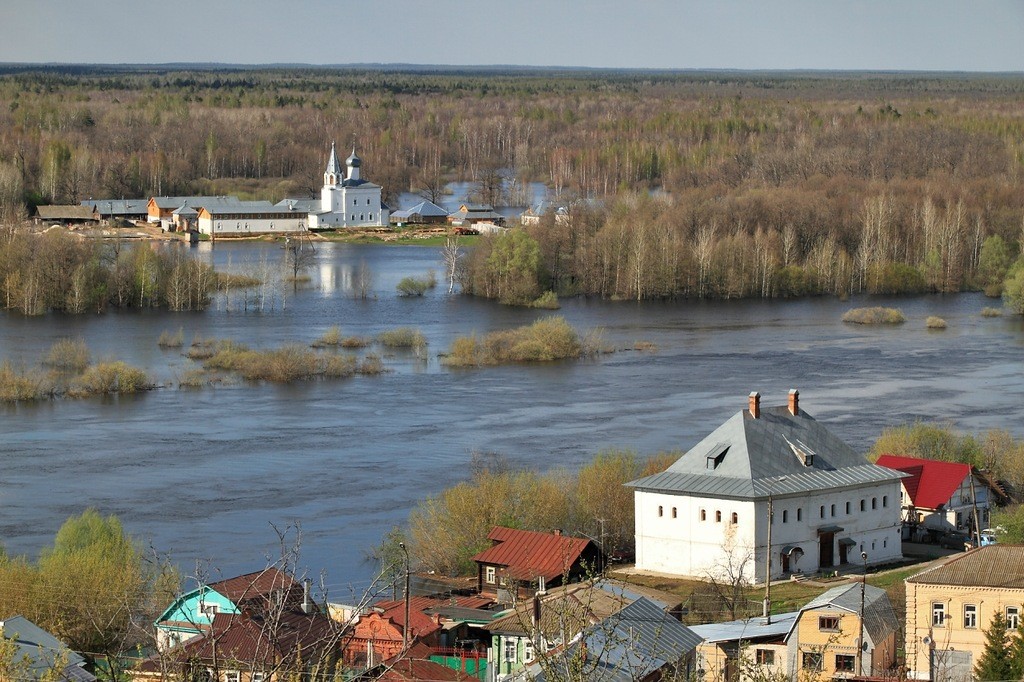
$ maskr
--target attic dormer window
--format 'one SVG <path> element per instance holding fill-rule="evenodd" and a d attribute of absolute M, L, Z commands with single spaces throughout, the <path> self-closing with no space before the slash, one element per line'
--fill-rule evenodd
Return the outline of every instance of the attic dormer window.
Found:
<path fill-rule="evenodd" d="M 706 456 L 706 468 L 710 470 L 717 469 L 722 463 L 729 449 L 729 445 L 720 443 L 713 446 Z"/>
<path fill-rule="evenodd" d="M 816 453 L 799 439 L 794 439 L 795 443 L 784 437 L 787 443 L 803 466 L 808 467 L 813 466 L 814 457 Z"/>

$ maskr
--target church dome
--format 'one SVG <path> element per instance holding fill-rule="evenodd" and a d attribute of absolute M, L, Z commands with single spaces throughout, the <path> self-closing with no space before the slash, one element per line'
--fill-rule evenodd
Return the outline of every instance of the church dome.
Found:
<path fill-rule="evenodd" d="M 359 167 L 361 164 L 361 160 L 356 154 L 354 148 L 352 153 L 346 160 L 346 165 L 353 167 Z"/>

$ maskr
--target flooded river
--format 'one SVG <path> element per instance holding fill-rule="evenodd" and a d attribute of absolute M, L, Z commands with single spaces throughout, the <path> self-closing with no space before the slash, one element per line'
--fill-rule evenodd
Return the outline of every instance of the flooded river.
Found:
<path fill-rule="evenodd" d="M 132 533 L 173 556 L 187 573 L 198 558 L 228 574 L 260 568 L 274 549 L 273 525 L 300 522 L 304 533 L 302 563 L 316 574 L 323 570 L 337 600 L 366 586 L 374 571 L 365 554 L 391 525 L 401 523 L 417 501 L 465 477 L 473 451 L 500 452 L 516 466 L 575 468 L 604 448 L 632 448 L 642 453 L 687 448 L 745 404 L 749 391 L 760 390 L 765 404 L 782 404 L 790 387 L 801 389 L 801 406 L 858 449 L 866 451 L 883 427 L 917 419 L 947 421 L 970 432 L 999 426 L 1024 437 L 1020 418 L 1024 395 L 1024 324 L 1019 317 L 981 318 L 978 312 L 993 302 L 975 294 L 901 299 L 636 303 L 570 299 L 558 313 L 579 329 L 601 328 L 605 343 L 620 348 L 642 341 L 655 344 L 655 352 L 623 351 L 579 362 L 455 371 L 441 367 L 436 356 L 458 335 L 509 328 L 549 314 L 454 295 L 439 286 L 420 299 L 400 299 L 394 289 L 400 278 L 442 268 L 437 248 L 326 244 L 318 248 L 309 284 L 274 299 L 261 313 L 221 299 L 203 313 L 154 312 L 29 318 L 0 314 L 0 357 L 31 365 L 60 336 L 82 337 L 97 357 L 114 356 L 145 368 L 167 386 L 136 397 L 58 401 L 0 409 L 0 539 L 10 553 L 38 553 L 65 519 L 89 506 L 118 515 Z M 155 343 L 161 332 L 183 328 L 186 338 L 230 338 L 261 348 L 314 340 L 333 324 L 347 334 L 368 335 L 407 324 L 421 329 L 431 345 L 426 361 L 404 352 L 384 356 L 389 374 L 280 386 L 238 383 L 195 390 L 175 389 L 173 381 L 193 365 L 179 350 L 163 351 Z M 223 268 L 277 267 L 281 247 L 261 244 L 203 244 L 201 254 Z M 898 328 L 845 326 L 839 318 L 850 306 L 882 304 L 900 306 L 909 320 Z M 373 273 L 371 296 L 364 301 L 352 295 L 355 273 L 362 267 Z M 924 319 L 931 314 L 947 319 L 946 331 L 928 331 Z"/>

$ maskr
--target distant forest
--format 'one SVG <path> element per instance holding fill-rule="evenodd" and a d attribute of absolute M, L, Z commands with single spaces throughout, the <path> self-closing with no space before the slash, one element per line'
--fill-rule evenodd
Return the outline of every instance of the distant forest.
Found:
<path fill-rule="evenodd" d="M 179 194 L 237 194 L 245 198 L 277 200 L 317 192 L 330 143 L 359 149 L 366 176 L 384 186 L 388 202 L 407 189 L 437 200 L 450 180 L 476 181 L 482 202 L 529 204 L 529 182 L 544 182 L 570 211 L 558 224 L 551 216 L 530 231 L 530 243 L 493 248 L 495 240 L 484 240 L 466 265 L 465 291 L 504 299 L 509 268 L 531 281 L 510 288 L 523 298 L 543 290 L 618 298 L 787 296 L 820 293 L 955 291 L 980 287 L 997 296 L 1017 259 L 1024 230 L 1024 79 L 1018 75 L 547 71 L 287 69 L 23 68 L 0 66 L 0 221 L 12 226 L 40 203 L 75 203 L 90 197 L 138 198 Z"/>

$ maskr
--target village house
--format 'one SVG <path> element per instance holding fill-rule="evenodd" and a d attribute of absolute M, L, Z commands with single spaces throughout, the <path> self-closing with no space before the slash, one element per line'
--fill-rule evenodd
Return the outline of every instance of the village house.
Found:
<path fill-rule="evenodd" d="M 665 612 L 659 605 L 644 597 L 640 597 L 619 610 L 582 630 L 579 636 L 555 651 L 537 655 L 534 661 L 509 679 L 539 682 L 565 680 L 565 671 L 574 671 L 579 675 L 578 679 L 599 680 L 603 682 L 656 682 L 662 678 L 691 679 L 694 671 L 694 653 L 701 640 L 692 630 Z"/>
<path fill-rule="evenodd" d="M 152 224 L 157 224 L 165 231 L 175 231 L 176 227 L 174 219 L 174 212 L 186 207 L 190 207 L 197 211 L 204 206 L 218 206 L 227 205 L 241 208 L 242 201 L 234 196 L 154 196 L 147 201 L 147 221 Z"/>
<path fill-rule="evenodd" d="M 445 224 L 448 216 L 448 211 L 426 199 L 409 208 L 392 212 L 390 216 L 390 222 L 398 225 L 421 224 Z"/>
<path fill-rule="evenodd" d="M 992 494 L 986 477 L 981 476 L 968 464 L 922 459 L 885 454 L 877 459 L 877 464 L 907 474 L 902 480 L 901 502 L 904 540 L 920 541 L 928 533 L 934 534 L 955 531 L 971 533 L 988 527 Z M 977 524 L 973 521 L 977 514 Z"/>
<path fill-rule="evenodd" d="M 939 565 L 924 570 L 906 579 L 906 605 L 905 648 L 908 680 L 971 680 L 973 670 L 985 648 L 985 632 L 996 614 L 1002 614 L 1011 633 L 1021 625 L 1021 615 L 1024 608 L 1024 546 L 995 544 L 955 555 Z"/>
<path fill-rule="evenodd" d="M 84 205 L 44 205 L 36 207 L 35 223 L 45 223 L 67 225 L 73 225 L 94 224 L 99 222 L 101 216 L 93 207 Z"/>
<path fill-rule="evenodd" d="M 488 655 L 488 667 L 494 671 L 495 679 L 502 679 L 515 674 L 539 655 L 553 650 L 568 643 L 586 628 L 611 616 L 642 597 L 647 599 L 677 622 L 681 617 L 682 605 L 676 595 L 653 589 L 604 578 L 595 582 L 572 583 L 536 595 L 499 614 L 485 627 L 491 638 Z"/>
<path fill-rule="evenodd" d="M 263 570 L 200 586 L 178 597 L 155 621 L 157 649 L 165 650 L 191 638 L 209 632 L 215 616 L 220 613 L 239 614 L 244 610 L 262 612 L 275 605 L 300 605 L 309 599 L 308 584 L 296 582 L 291 576 L 275 568 L 271 567 Z"/>
<path fill-rule="evenodd" d="M 216 613 L 204 633 L 145 659 L 133 672 L 135 682 L 152 682 L 165 680 L 200 679 L 212 682 L 285 682 L 302 677 L 332 679 L 337 664 L 342 634 L 340 628 L 311 603 L 304 603 L 297 606 L 282 607 L 271 612 L 253 612 L 247 609 L 239 613 Z"/>
<path fill-rule="evenodd" d="M 702 640 L 696 651 L 697 678 L 706 682 L 755 682 L 766 679 L 792 679 L 790 667 L 787 637 L 793 628 L 800 611 L 772 615 L 770 619 L 752 618 L 691 626 L 691 630 Z"/>
<path fill-rule="evenodd" d="M 361 178 L 361 160 L 354 151 L 346 160 L 347 173 L 343 175 L 333 142 L 324 175 L 324 184 L 321 191 L 321 210 L 308 212 L 308 225 L 310 229 L 330 229 L 334 228 L 387 226 L 389 222 L 389 209 L 382 201 L 382 187 Z"/>
<path fill-rule="evenodd" d="M 602 561 L 600 549 L 589 539 L 566 536 L 557 530 L 552 533 L 522 530 L 497 526 L 487 535 L 493 546 L 471 557 L 478 567 L 478 590 L 482 593 L 496 596 L 498 602 L 505 604 L 511 603 L 517 599 L 532 596 L 534 592 L 576 580 L 588 573 L 596 573 Z"/>
<path fill-rule="evenodd" d="M 11 647 L 11 656 L 0 671 L 0 677 L 6 675 L 8 679 L 22 682 L 26 680 L 47 680 L 59 682 L 96 682 L 96 677 L 85 669 L 85 659 L 79 654 L 70 650 L 67 645 L 23 616 L 17 615 L 0 620 L 0 638 Z"/>
<path fill-rule="evenodd" d="M 450 214 L 447 219 L 448 223 L 454 226 L 467 227 L 474 226 L 480 224 L 492 224 L 496 226 L 503 226 L 505 222 L 505 217 L 501 214 L 494 211 L 493 206 L 486 204 L 462 204 L 458 210 Z"/>
<path fill-rule="evenodd" d="M 807 675 L 816 675 L 823 679 L 838 679 L 859 676 L 879 677 L 891 675 L 896 662 L 896 645 L 900 622 L 885 591 L 872 585 L 859 582 L 832 588 L 806 604 L 800 611 L 788 636 L 790 658 L 789 671 L 803 670 Z"/>
<path fill-rule="evenodd" d="M 869 462 L 802 409 L 797 390 L 791 390 L 787 405 L 762 409 L 760 393 L 749 394 L 748 408 L 735 414 L 676 461 L 665 471 L 627 483 L 635 490 L 636 568 L 701 579 L 728 574 L 761 583 L 769 573 L 773 579 L 795 573 L 830 572 L 851 562 L 860 563 L 862 551 L 870 564 L 882 564 L 901 559 L 899 492 L 901 473 Z"/>
<path fill-rule="evenodd" d="M 144 199 L 90 199 L 82 201 L 80 205 L 92 208 L 102 221 L 111 222 L 117 220 L 129 222 L 146 221 L 148 217 L 148 200 Z"/>

